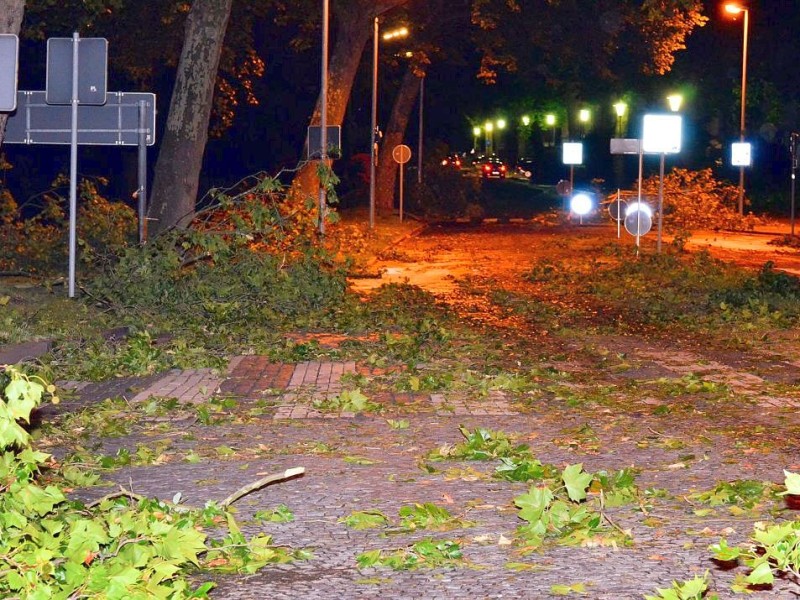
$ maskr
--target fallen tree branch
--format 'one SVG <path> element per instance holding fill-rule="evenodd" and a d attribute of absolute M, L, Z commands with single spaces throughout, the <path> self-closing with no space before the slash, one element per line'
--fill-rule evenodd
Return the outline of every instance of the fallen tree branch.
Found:
<path fill-rule="evenodd" d="M 140 501 L 145 499 L 145 497 L 135 493 L 120 486 L 120 490 L 106 495 L 93 501 L 86 505 L 87 509 L 93 508 L 106 501 L 115 499 L 121 497 L 126 497 L 133 500 Z"/>
<path fill-rule="evenodd" d="M 220 503 L 220 507 L 225 507 L 229 506 L 244 496 L 262 488 L 267 485 L 272 483 L 296 477 L 305 473 L 304 467 L 294 467 L 281 472 L 272 474 L 240 488 L 230 495 Z"/>

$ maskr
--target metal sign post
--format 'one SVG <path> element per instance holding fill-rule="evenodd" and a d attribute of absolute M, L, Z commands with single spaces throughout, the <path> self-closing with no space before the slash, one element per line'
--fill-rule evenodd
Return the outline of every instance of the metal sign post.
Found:
<path fill-rule="evenodd" d="M 138 181 L 137 195 L 139 218 L 139 240 L 141 244 L 147 239 L 144 214 L 147 195 L 146 186 L 146 146 L 155 144 L 156 98 L 154 94 L 112 92 L 107 94 L 106 105 L 88 105 L 78 104 L 70 106 L 46 104 L 46 91 L 18 91 L 17 96 L 17 111 L 9 116 L 4 143 L 29 144 L 68 145 L 73 146 L 73 135 L 78 145 L 137 146 L 139 150 Z M 78 177 L 71 172 L 71 194 L 70 203 L 72 204 L 72 186 Z M 73 127 L 73 110 L 77 111 L 77 125 Z"/>
<path fill-rule="evenodd" d="M 795 236 L 795 197 L 796 173 L 798 166 L 797 144 L 800 137 L 800 133 L 796 133 L 792 132 L 790 138 L 791 160 L 791 191 L 790 214 L 790 232 L 791 236 Z"/>
<path fill-rule="evenodd" d="M 80 35 L 76 31 L 71 38 L 50 38 L 47 43 L 46 102 L 50 104 L 69 104 L 71 108 L 70 131 L 70 171 L 69 230 L 69 271 L 68 294 L 71 299 L 75 297 L 76 227 L 77 213 L 77 157 L 78 135 L 78 104 L 104 105 L 106 101 L 107 63 L 107 41 L 102 38 L 88 38 L 81 43 Z"/>
<path fill-rule="evenodd" d="M 410 160 L 411 156 L 411 149 L 406 145 L 401 144 L 394 147 L 392 151 L 392 157 L 400 166 L 399 173 L 400 177 L 399 186 L 399 213 L 400 223 L 403 219 L 404 193 L 404 164 Z"/>
<path fill-rule="evenodd" d="M 68 294 L 69 298 L 75 298 L 76 242 L 77 236 L 76 231 L 77 209 L 77 150 L 78 107 L 79 101 L 78 92 L 79 88 L 78 77 L 79 53 L 79 36 L 77 32 L 73 33 L 72 55 L 72 71 L 71 116 L 70 173 L 69 225 L 69 276 L 68 281 L 69 289 Z"/>

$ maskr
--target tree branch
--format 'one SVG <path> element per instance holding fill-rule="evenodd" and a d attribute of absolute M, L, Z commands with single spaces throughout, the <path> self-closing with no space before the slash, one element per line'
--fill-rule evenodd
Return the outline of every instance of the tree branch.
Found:
<path fill-rule="evenodd" d="M 257 490 L 262 488 L 271 483 L 288 479 L 303 475 L 305 471 L 304 467 L 295 467 L 279 473 L 272 474 L 240 488 L 230 495 L 220 503 L 220 507 L 228 507 L 242 497 Z"/>

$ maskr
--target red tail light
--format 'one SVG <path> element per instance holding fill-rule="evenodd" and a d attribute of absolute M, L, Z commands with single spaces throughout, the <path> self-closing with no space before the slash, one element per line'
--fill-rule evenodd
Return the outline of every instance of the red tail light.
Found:
<path fill-rule="evenodd" d="M 455 165 L 460 167 L 461 166 L 461 162 L 460 160 L 456 160 Z"/>
<path fill-rule="evenodd" d="M 501 164 L 500 169 L 501 172 L 505 172 L 506 170 L 506 166 Z"/>
<path fill-rule="evenodd" d="M 490 172 L 492 168 L 491 165 L 487 164 L 485 165 L 484 166 L 484 170 L 488 172 L 489 170 Z"/>

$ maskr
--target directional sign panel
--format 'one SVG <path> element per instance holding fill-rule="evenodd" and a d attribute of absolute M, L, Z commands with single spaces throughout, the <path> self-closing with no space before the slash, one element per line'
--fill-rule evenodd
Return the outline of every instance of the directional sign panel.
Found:
<path fill-rule="evenodd" d="M 326 155 L 330 158 L 337 158 L 341 156 L 341 126 L 326 126 L 327 150 Z M 308 129 L 308 160 L 319 159 L 321 156 L 321 135 L 322 131 L 320 126 L 310 126 Z"/>
<path fill-rule="evenodd" d="M 16 35 L 10 34 L 0 34 L 0 112 L 10 112 L 16 109 L 17 93 L 18 55 L 18 39 Z"/>
<path fill-rule="evenodd" d="M 49 38 L 47 44 L 46 101 L 50 104 L 71 104 L 73 92 L 73 44 L 78 43 L 78 104 L 101 105 L 106 104 L 107 82 L 107 53 L 108 43 L 105 38 Z"/>
<path fill-rule="evenodd" d="M 78 145 L 114 145 L 135 146 L 139 144 L 139 110 L 142 103 L 145 111 L 145 143 L 149 146 L 155 143 L 156 96 L 151 93 L 135 93 L 113 92 L 107 94 L 107 102 L 104 106 L 78 105 Z M 71 106 L 46 104 L 46 91 L 18 91 L 17 111 L 9 116 L 4 139 L 4 143 L 69 145 L 71 141 Z"/>

